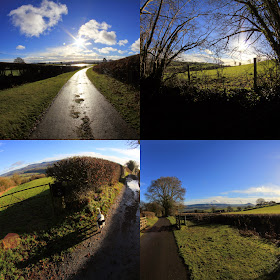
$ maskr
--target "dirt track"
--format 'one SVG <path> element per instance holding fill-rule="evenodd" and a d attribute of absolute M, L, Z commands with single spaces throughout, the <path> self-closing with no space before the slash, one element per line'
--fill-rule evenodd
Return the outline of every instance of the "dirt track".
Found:
<path fill-rule="evenodd" d="M 145 280 L 184 280 L 189 279 L 187 272 L 187 270 L 184 265 L 181 258 L 179 256 L 177 246 L 173 235 L 171 226 L 169 221 L 165 218 L 159 218 L 158 222 L 151 228 L 147 230 L 145 234 L 141 237 L 140 246 L 140 279 Z"/>
<path fill-rule="evenodd" d="M 138 196 L 128 187 L 126 186 L 121 193 L 106 217 L 106 225 L 101 234 L 97 234 L 86 240 L 70 255 L 65 260 L 57 270 L 56 273 L 51 274 L 52 279 L 83 280 L 91 279 L 98 280 L 138 280 L 140 272 L 139 264 L 140 260 L 139 254 L 140 248 L 139 225 L 140 221 L 139 204 Z"/>

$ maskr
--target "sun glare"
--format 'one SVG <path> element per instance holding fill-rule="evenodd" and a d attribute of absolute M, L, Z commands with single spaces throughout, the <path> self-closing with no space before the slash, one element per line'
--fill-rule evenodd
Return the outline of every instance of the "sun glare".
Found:
<path fill-rule="evenodd" d="M 85 40 L 81 38 L 76 38 L 75 40 L 75 44 L 79 47 L 83 47 L 84 46 Z"/>

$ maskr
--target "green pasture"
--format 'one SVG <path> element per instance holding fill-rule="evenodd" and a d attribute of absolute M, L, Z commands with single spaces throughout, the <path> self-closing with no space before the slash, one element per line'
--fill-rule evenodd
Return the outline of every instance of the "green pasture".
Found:
<path fill-rule="evenodd" d="M 13 204 L 26 199 L 36 196 L 41 193 L 45 191 L 49 192 L 49 186 L 44 186 L 28 190 L 21 192 L 17 192 L 23 190 L 41 185 L 48 184 L 53 182 L 53 178 L 42 178 L 40 179 L 34 180 L 30 182 L 17 186 L 9 190 L 3 194 L 4 198 L 0 196 L 0 208 L 1 206 L 0 211 L 2 211 L 6 208 L 2 206 L 4 206 L 9 204 Z M 15 195 L 10 196 L 10 194 L 14 194 Z"/>
<path fill-rule="evenodd" d="M 197 86 L 201 88 L 230 89 L 241 88 L 252 89 L 254 85 L 254 64 L 249 64 L 245 65 L 226 67 L 215 69 L 208 70 L 206 66 L 201 67 L 201 70 L 192 71 L 192 68 L 190 68 L 191 84 Z M 271 79 L 275 79 L 280 73 L 280 69 L 277 69 L 275 63 L 272 61 L 263 61 L 256 64 L 257 65 L 258 85 L 269 83 Z M 184 80 L 188 80 L 188 76 L 187 72 L 180 74 L 178 74 L 178 78 Z"/>
<path fill-rule="evenodd" d="M 273 271 L 277 268 L 278 258 L 280 255 L 280 250 L 277 246 L 255 236 L 246 237 L 240 235 L 239 231 L 227 225 L 209 224 L 196 224 L 188 221 L 186 226 L 182 226 L 181 230 L 175 230 L 174 233 L 179 252 L 190 272 L 192 280 L 198 280 L 205 279 L 210 280 L 219 279 L 246 280 L 257 279 L 261 280 L 270 279 L 276 279 Z M 175 224 L 175 217 L 170 217 L 171 224 Z"/>
<path fill-rule="evenodd" d="M 0 92 L 0 139 L 27 139 L 31 130 L 42 113 L 46 110 L 65 83 L 79 70 L 71 72 L 62 74 L 52 78 L 46 79 L 31 83 L 29 83 L 13 88 L 2 90 Z"/>
<path fill-rule="evenodd" d="M 20 71 L 18 70 L 5 70 L 5 75 L 8 76 L 11 74 L 14 76 L 20 76 Z"/>
<path fill-rule="evenodd" d="M 25 199 L 22 203 L 18 203 L 5 209 L 0 212 L 0 279 L 49 279 L 48 276 L 51 270 L 56 267 L 57 263 L 64 260 L 65 255 L 73 250 L 78 244 L 96 234 L 97 228 L 96 226 L 97 208 L 100 207 L 105 216 L 114 201 L 114 200 L 124 185 L 120 183 L 110 186 L 101 186 L 101 193 L 91 193 L 89 199 L 90 203 L 89 207 L 76 212 L 62 214 L 58 216 L 54 214 L 48 187 L 44 190 L 40 188 L 26 191 Z M 5 249 L 3 238 L 9 233 L 17 233 L 20 237 L 20 243 L 18 247 L 11 249 Z M 8 193 L 14 193 L 19 190 L 51 182 L 52 178 L 41 178 L 14 188 Z"/>
<path fill-rule="evenodd" d="M 280 214 L 280 205 L 275 205 L 273 206 L 267 206 L 255 209 L 244 211 L 230 213 L 233 214 Z"/>

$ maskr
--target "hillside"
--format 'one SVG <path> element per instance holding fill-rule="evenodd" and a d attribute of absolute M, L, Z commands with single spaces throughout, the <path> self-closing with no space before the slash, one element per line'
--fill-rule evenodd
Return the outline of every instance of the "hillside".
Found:
<path fill-rule="evenodd" d="M 232 214 L 280 214 L 280 205 L 278 204 L 279 205 L 267 206 L 260 208 L 250 210 L 246 211 L 235 212 Z"/>
<path fill-rule="evenodd" d="M 53 164 L 58 161 L 48 161 L 50 162 L 46 162 L 31 164 L 25 167 L 18 169 L 2 174 L 1 175 L 2 177 L 6 177 L 11 176 L 16 173 L 18 174 L 35 173 L 44 174 L 47 167 Z"/>
<path fill-rule="evenodd" d="M 193 210 L 197 209 L 198 210 L 202 210 L 211 209 L 213 207 L 220 209 L 227 208 L 228 206 L 235 207 L 239 207 L 254 206 L 254 205 L 250 203 L 244 204 L 222 204 L 216 203 L 218 204 L 214 204 L 210 203 L 212 204 L 198 204 L 186 205 L 183 211 Z"/>

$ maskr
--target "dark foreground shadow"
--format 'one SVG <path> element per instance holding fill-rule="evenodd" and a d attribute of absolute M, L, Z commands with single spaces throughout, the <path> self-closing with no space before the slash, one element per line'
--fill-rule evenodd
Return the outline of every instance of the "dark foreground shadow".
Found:
<path fill-rule="evenodd" d="M 46 190 L 35 196 L 28 199 L 23 200 L 5 209 L 0 212 L 0 239 L 2 239 L 9 233 L 26 234 L 31 233 L 35 231 L 48 230 L 55 221 L 55 217 L 53 216 L 52 205 L 49 190 Z M 20 198 L 18 194 L 16 196 Z"/>
<path fill-rule="evenodd" d="M 120 279 L 125 280 L 136 280 L 140 279 L 140 237 L 139 232 L 140 218 L 137 214 L 139 206 L 139 201 L 135 200 L 134 203 L 128 203 L 134 196 L 134 192 L 127 187 L 115 215 L 111 217 L 111 221 L 110 226 L 105 230 L 107 231 L 106 236 L 102 241 L 102 245 L 94 253 L 94 255 L 89 258 L 87 263 L 78 271 L 76 275 L 73 275 L 67 278 L 67 280 L 76 280 L 93 279 L 98 280 L 109 279 L 116 280 Z"/>
<path fill-rule="evenodd" d="M 48 239 L 47 244 L 48 245 L 42 246 L 44 245 L 36 247 L 36 251 L 34 255 L 27 260 L 18 264 L 17 267 L 22 269 L 23 268 L 28 266 L 37 264 L 40 260 L 47 258 L 49 258 L 54 255 L 59 255 L 64 251 L 97 234 L 98 234 L 98 230 L 96 226 L 94 228 L 90 225 L 64 236 L 61 238 L 57 238 L 53 240 L 49 241 Z"/>
<path fill-rule="evenodd" d="M 233 92 L 225 93 L 212 90 L 199 90 L 195 88 L 189 88 L 183 89 L 167 87 L 163 88 L 161 93 L 153 94 L 151 89 L 152 85 L 141 86 L 141 139 L 215 139 L 279 139 L 280 135 L 280 131 L 272 129 L 278 125 L 280 118 L 280 87 L 257 94 L 248 90 L 240 89 Z"/>

